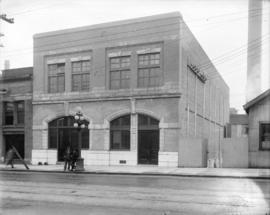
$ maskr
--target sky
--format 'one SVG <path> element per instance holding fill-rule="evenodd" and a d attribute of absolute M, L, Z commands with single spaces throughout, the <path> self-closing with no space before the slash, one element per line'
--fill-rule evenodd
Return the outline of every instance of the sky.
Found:
<path fill-rule="evenodd" d="M 152 15 L 178 11 L 181 13 L 185 21 L 201 45 L 220 73 L 230 89 L 230 106 L 235 108 L 241 113 L 245 112 L 242 107 L 246 102 L 245 96 L 246 78 L 247 47 L 248 25 L 248 0 L 1 0 L 1 14 L 6 14 L 10 18 L 14 18 L 15 24 L 10 24 L 2 21 L 0 24 L 0 32 L 5 34 L 0 40 L 4 47 L 0 48 L 0 70 L 4 68 L 4 60 L 10 60 L 10 68 L 15 68 L 29 66 L 33 66 L 33 35 L 38 33 L 83 26 Z M 263 51 L 269 41 L 268 37 L 270 32 L 264 32 L 266 41 L 262 43 Z M 270 25 L 269 20 L 270 16 L 266 16 L 263 21 L 264 26 Z M 266 80 L 270 78 L 263 78 L 263 90 L 268 87 Z M 270 0 L 263 0 L 266 5 L 270 5 Z M 254 18 L 259 14 L 254 10 Z M 262 55 L 265 58 L 269 57 L 267 53 Z M 269 13 L 269 10 L 263 13 Z"/>

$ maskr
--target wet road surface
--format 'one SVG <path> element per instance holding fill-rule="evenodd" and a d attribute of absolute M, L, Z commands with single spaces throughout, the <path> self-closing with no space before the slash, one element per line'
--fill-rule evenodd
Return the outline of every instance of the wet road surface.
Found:
<path fill-rule="evenodd" d="M 30 172 L 2 171 L 0 174 L 0 194 L 1 206 L 0 210 L 1 214 L 27 214 L 31 215 L 38 214 L 42 215 L 49 214 L 74 214 L 78 215 L 83 214 L 94 214 L 102 215 L 104 214 L 117 215 L 127 214 L 146 215 L 203 214 L 248 214 L 252 215 L 257 214 L 270 215 L 269 203 L 270 201 L 270 180 L 235 179 L 223 178 L 191 177 L 118 175 L 88 174 L 62 173 L 46 173 Z"/>

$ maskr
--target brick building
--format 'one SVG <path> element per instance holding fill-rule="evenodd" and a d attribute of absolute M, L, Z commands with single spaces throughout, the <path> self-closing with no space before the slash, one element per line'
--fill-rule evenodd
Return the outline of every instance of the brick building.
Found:
<path fill-rule="evenodd" d="M 0 153 L 2 158 L 4 158 L 7 151 L 12 145 L 17 149 L 20 154 L 25 160 L 29 162 L 31 161 L 32 147 L 32 81 L 33 67 L 25 67 L 27 68 L 10 69 L 4 70 L 1 78 L 0 79 Z"/>
<path fill-rule="evenodd" d="M 51 164 L 63 160 L 63 152 L 68 144 L 73 148 L 78 147 L 78 131 L 73 127 L 74 120 L 73 116 L 78 108 L 83 112 L 87 126 L 81 131 L 82 149 L 82 155 L 86 164 L 121 165 L 153 164 L 161 166 L 188 166 L 180 162 L 181 150 L 181 140 L 206 140 L 208 144 L 208 157 L 217 157 L 220 152 L 220 141 L 223 137 L 223 130 L 229 118 L 229 89 L 195 38 L 186 25 L 179 12 L 77 28 L 44 33 L 34 35 L 34 71 L 33 94 L 33 140 L 32 163 L 47 162 Z M 197 155 L 189 158 L 191 162 Z M 192 143 L 192 147 L 198 147 Z"/>

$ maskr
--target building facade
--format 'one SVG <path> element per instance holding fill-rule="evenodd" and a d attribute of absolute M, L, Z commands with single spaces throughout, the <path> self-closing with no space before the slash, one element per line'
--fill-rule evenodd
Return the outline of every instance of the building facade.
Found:
<path fill-rule="evenodd" d="M 248 136 L 249 154 L 249 167 L 254 167 L 256 168 L 261 167 L 265 167 L 270 168 L 270 89 L 269 89 L 244 105 L 244 109 L 245 109 L 248 115 L 248 120 L 249 132 Z"/>
<path fill-rule="evenodd" d="M 248 135 L 248 116 L 245 114 L 232 114 L 231 112 L 230 117 L 230 122 L 227 127 L 227 133 L 226 137 L 230 138 L 243 137 L 247 137 Z"/>
<path fill-rule="evenodd" d="M 27 162 L 31 162 L 32 148 L 32 81 L 33 67 L 25 67 L 27 68 L 10 69 L 4 70 L 2 76 L 0 80 L 0 117 L 0 148 L 1 160 L 3 161 L 7 151 L 11 146 L 15 147 L 23 159 L 24 158 Z"/>
<path fill-rule="evenodd" d="M 38 34 L 34 36 L 34 71 L 33 94 L 33 142 L 32 163 L 45 162 L 52 164 L 63 160 L 63 152 L 68 145 L 74 148 L 78 147 L 78 132 L 73 125 L 75 112 L 80 109 L 84 115 L 87 126 L 81 131 L 82 149 L 82 155 L 87 165 L 127 165 L 150 164 L 162 166 L 182 166 L 179 162 L 180 141 L 185 138 L 197 138 L 208 142 L 208 157 L 218 157 L 220 150 L 220 141 L 223 137 L 224 127 L 229 120 L 229 89 L 203 50 L 186 25 L 178 12 L 129 20 Z"/>

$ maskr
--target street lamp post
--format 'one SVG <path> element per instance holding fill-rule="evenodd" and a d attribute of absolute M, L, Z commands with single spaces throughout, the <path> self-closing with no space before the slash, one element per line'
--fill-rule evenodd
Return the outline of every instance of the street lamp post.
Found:
<path fill-rule="evenodd" d="M 81 133 L 81 129 L 84 129 L 86 125 L 85 124 L 85 120 L 83 115 L 81 111 L 79 109 L 74 116 L 75 123 L 74 121 L 74 127 L 77 128 L 78 134 L 78 150 L 79 156 L 77 160 L 76 170 L 79 171 L 84 171 L 84 160 L 81 156 L 81 150 L 82 142 Z"/>

